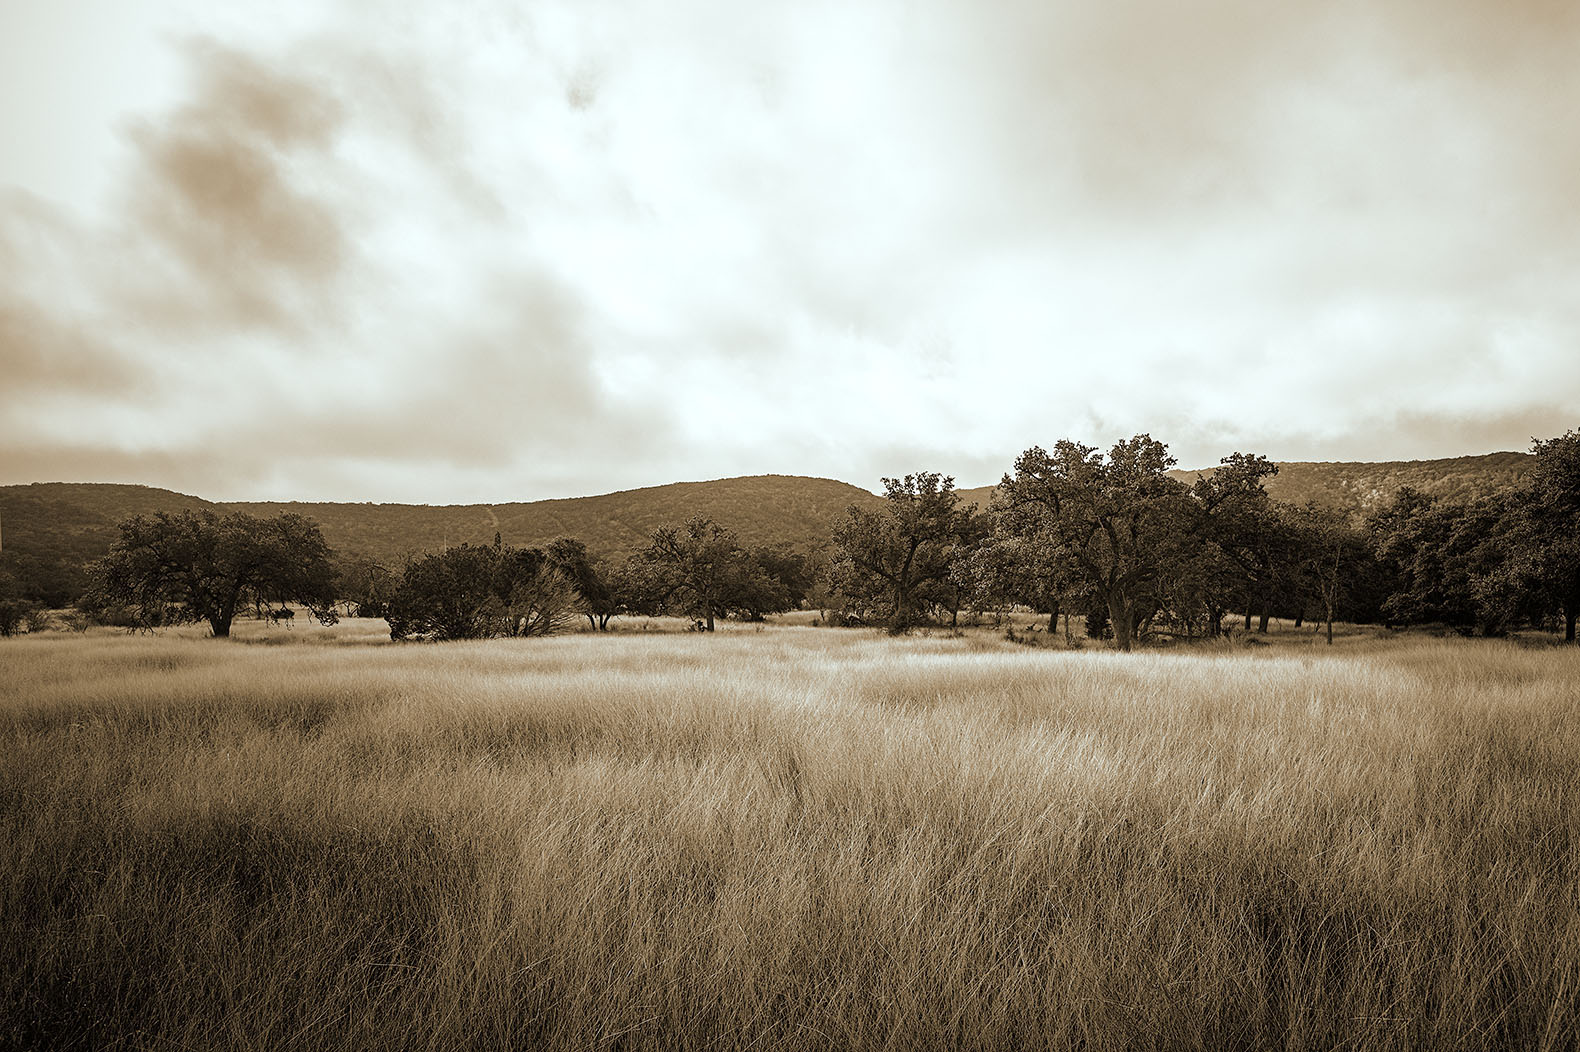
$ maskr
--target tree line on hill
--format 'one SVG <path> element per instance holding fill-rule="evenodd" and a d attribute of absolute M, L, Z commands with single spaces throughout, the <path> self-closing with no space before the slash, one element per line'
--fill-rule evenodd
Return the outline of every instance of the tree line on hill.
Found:
<path fill-rule="evenodd" d="M 622 562 L 602 557 L 574 538 L 561 538 L 541 547 L 464 544 L 410 558 L 400 570 L 330 549 L 316 523 L 294 512 L 268 517 L 198 510 L 135 516 L 123 522 L 109 554 L 87 567 L 91 586 L 66 618 L 76 628 L 93 621 L 137 628 L 203 621 L 221 638 L 242 613 L 277 621 L 302 608 L 322 623 L 352 615 L 386 617 L 393 638 L 438 640 L 551 634 L 585 617 L 591 630 L 606 630 L 617 615 L 684 614 L 698 630 L 712 631 L 720 617 L 753 620 L 797 608 L 818 609 L 823 623 L 881 625 L 894 633 L 1030 608 L 1070 636 L 1075 616 L 1089 637 L 1110 639 L 1121 651 L 1152 637 L 1216 637 L 1227 631 L 1265 631 L 1273 616 L 1320 623 L 1331 643 L 1334 621 L 1443 625 L 1467 633 L 1498 635 L 1522 626 L 1559 628 L 1573 642 L 1580 608 L 1580 431 L 1534 443 L 1534 467 L 1516 488 L 1494 497 L 1434 498 L 1405 487 L 1388 506 L 1364 519 L 1319 505 L 1278 503 L 1266 490 L 1277 469 L 1266 457 L 1236 452 L 1190 484 L 1169 476 L 1175 462 L 1164 444 L 1142 433 L 1105 451 L 1068 440 L 1023 452 L 984 509 L 962 503 L 950 478 L 929 471 L 886 480 L 879 508 L 851 507 L 833 527 L 826 552 L 744 546 L 728 527 L 702 516 L 654 530 L 645 546 Z M 45 623 L 38 606 L 6 595 L 0 578 L 0 635 Z"/>

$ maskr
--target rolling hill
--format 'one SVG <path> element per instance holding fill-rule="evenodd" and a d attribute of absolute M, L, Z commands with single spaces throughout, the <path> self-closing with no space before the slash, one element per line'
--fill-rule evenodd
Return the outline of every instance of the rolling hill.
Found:
<path fill-rule="evenodd" d="M 104 554 L 118 535 L 116 523 L 133 515 L 185 510 L 242 511 L 261 516 L 293 511 L 318 521 L 329 544 L 340 551 L 365 556 L 392 567 L 401 566 L 407 555 L 463 543 L 490 543 L 497 532 L 507 543 L 530 547 L 564 535 L 579 538 L 593 551 L 618 557 L 637 549 L 657 527 L 701 514 L 731 527 L 748 546 L 787 545 L 810 551 L 826 544 L 832 522 L 852 504 L 875 506 L 880 500 L 869 492 L 835 480 L 771 475 L 659 486 L 588 497 L 487 505 L 444 506 L 321 502 L 213 502 L 168 490 L 132 485 L 77 483 L 40 483 L 0 487 L 0 565 L 22 582 L 27 596 L 64 604 L 86 587 L 83 564 Z"/>
<path fill-rule="evenodd" d="M 586 497 L 488 505 L 438 506 L 402 504 L 303 502 L 244 502 L 223 504 L 163 489 L 123 484 L 41 483 L 0 487 L 0 566 L 22 583 L 24 595 L 66 603 L 86 586 L 83 564 L 103 554 L 117 536 L 116 523 L 133 515 L 190 509 L 239 510 L 262 516 L 294 511 L 318 521 L 332 547 L 398 568 L 409 554 L 461 543 L 489 543 L 497 531 L 508 544 L 537 545 L 560 536 L 578 537 L 594 551 L 618 557 L 639 547 L 655 527 L 703 514 L 730 527 L 750 546 L 783 544 L 810 551 L 826 545 L 831 525 L 850 505 L 876 506 L 881 499 L 853 485 L 829 479 L 768 475 L 699 482 L 686 482 Z M 1267 487 L 1276 499 L 1299 504 L 1308 500 L 1364 514 L 1385 504 L 1406 484 L 1439 496 L 1458 498 L 1495 492 L 1515 484 L 1532 462 L 1530 453 L 1497 453 L 1440 460 L 1375 463 L 1286 463 Z M 959 490 L 964 501 L 986 508 L 993 486 Z M 1174 476 L 1190 482 L 1199 472 L 1180 470 Z"/>
<path fill-rule="evenodd" d="M 226 506 L 261 516 L 293 511 L 318 520 L 330 544 L 398 567 L 408 553 L 436 549 L 446 544 L 491 542 L 497 530 L 505 542 L 530 547 L 564 535 L 579 538 L 596 552 L 621 555 L 642 547 L 655 528 L 702 514 L 735 530 L 743 543 L 752 546 L 786 544 L 806 550 L 825 545 L 831 524 L 851 503 L 875 505 L 879 498 L 852 485 L 828 479 L 769 475 L 700 482 L 679 483 L 587 497 L 489 505 L 441 506 L 385 504 L 295 503 L 250 502 Z"/>

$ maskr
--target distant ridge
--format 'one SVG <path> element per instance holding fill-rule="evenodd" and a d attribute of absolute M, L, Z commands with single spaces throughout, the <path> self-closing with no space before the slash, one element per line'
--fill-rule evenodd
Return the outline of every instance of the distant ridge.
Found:
<path fill-rule="evenodd" d="M 881 501 L 871 492 L 838 480 L 797 476 L 761 475 L 701 482 L 682 482 L 593 496 L 486 505 L 427 505 L 320 502 L 211 502 L 199 497 L 141 485 L 85 483 L 38 483 L 0 487 L 0 516 L 4 530 L 0 566 L 15 575 L 29 593 L 61 602 L 80 593 L 86 581 L 82 566 L 105 553 L 117 535 L 116 523 L 132 515 L 189 509 L 240 510 L 263 516 L 291 510 L 317 520 L 333 547 L 398 568 L 407 555 L 460 543 L 491 543 L 496 532 L 508 543 L 533 546 L 563 535 L 581 538 L 593 551 L 617 557 L 638 548 L 656 527 L 701 514 L 731 527 L 749 545 L 788 545 L 808 551 L 825 547 L 832 523 L 852 504 L 870 507 Z M 1276 499 L 1296 503 L 1312 500 L 1360 515 L 1387 504 L 1402 485 L 1452 499 L 1487 494 L 1512 487 L 1530 467 L 1531 454 L 1505 452 L 1428 461 L 1284 463 L 1267 488 Z M 986 507 L 995 486 L 959 490 L 964 501 Z M 1180 469 L 1171 474 L 1189 483 L 1199 472 Z"/>
<path fill-rule="evenodd" d="M 1389 504 L 1399 489 L 1407 486 L 1435 496 L 1455 499 L 1480 497 L 1513 487 L 1530 468 L 1534 455 L 1521 452 L 1499 452 L 1480 455 L 1429 460 L 1380 462 L 1280 462 L 1278 474 L 1268 482 L 1266 488 L 1273 499 L 1294 504 L 1313 502 L 1362 516 Z M 997 485 L 958 490 L 962 500 L 986 507 Z M 1217 466 L 1197 469 L 1177 469 L 1169 473 L 1189 485 L 1199 475 L 1211 476 Z"/>
<path fill-rule="evenodd" d="M 850 484 L 827 479 L 777 475 L 761 475 L 702 482 L 675 483 L 594 496 L 486 505 L 446 506 L 288 502 L 240 502 L 226 506 L 265 516 L 292 510 L 318 520 L 330 544 L 398 565 L 407 553 L 453 544 L 491 542 L 496 531 L 509 543 L 534 546 L 561 536 L 577 537 L 598 553 L 623 554 L 642 546 L 656 527 L 704 514 L 733 529 L 748 546 L 786 544 L 808 550 L 825 544 L 832 521 L 852 504 L 875 504 L 879 498 Z"/>

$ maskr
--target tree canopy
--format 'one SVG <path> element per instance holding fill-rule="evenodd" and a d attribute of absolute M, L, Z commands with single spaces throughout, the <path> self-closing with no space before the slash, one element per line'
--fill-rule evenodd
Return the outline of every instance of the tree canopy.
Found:
<path fill-rule="evenodd" d="M 586 544 L 574 538 L 560 537 L 551 542 L 545 549 L 549 564 L 559 571 L 574 588 L 579 596 L 582 613 L 586 616 L 592 629 L 606 632 L 612 618 L 626 609 L 628 587 L 623 574 L 589 551 Z"/>
<path fill-rule="evenodd" d="M 1536 441 L 1532 447 L 1538 461 L 1529 484 L 1522 531 L 1537 591 L 1563 620 L 1566 641 L 1576 641 L 1576 623 L 1580 616 L 1580 431 L 1572 430 L 1557 438 Z"/>
<path fill-rule="evenodd" d="M 306 607 L 321 623 L 334 623 L 335 573 L 330 550 L 316 524 L 294 513 L 264 519 L 236 511 L 222 516 L 206 511 L 136 516 L 119 524 L 120 535 L 107 555 L 92 566 L 93 589 L 89 605 L 126 609 L 137 624 L 146 626 L 207 621 L 214 637 L 228 637 L 235 615 L 248 607 L 296 603 Z"/>
<path fill-rule="evenodd" d="M 652 532 L 650 544 L 631 558 L 630 571 L 637 590 L 647 602 L 659 608 L 677 601 L 698 618 L 707 632 L 715 631 L 716 620 L 738 596 L 747 566 L 747 555 L 732 531 L 706 517 L 694 516 L 682 525 L 665 525 Z"/>
<path fill-rule="evenodd" d="M 564 629 L 579 613 L 575 587 L 541 549 L 506 546 L 497 539 L 493 546 L 461 545 L 408 561 L 388 603 L 387 618 L 392 639 L 459 640 L 502 636 L 523 637 L 547 635 Z"/>
<path fill-rule="evenodd" d="M 1186 486 L 1165 474 L 1176 463 L 1164 444 L 1144 434 L 1116 443 L 1105 456 L 1094 447 L 1067 440 L 1058 441 L 1051 452 L 1035 446 L 1021 455 L 999 488 L 1003 503 L 1019 512 L 1017 523 L 1022 537 L 1074 571 L 1107 606 L 1117 648 L 1129 651 L 1138 621 L 1145 617 L 1166 564 L 1179 553 L 1192 514 Z"/>
<path fill-rule="evenodd" d="M 924 608 L 930 604 L 959 606 L 959 578 L 955 573 L 967 560 L 975 526 L 970 508 L 961 508 L 952 478 L 932 472 L 921 472 L 900 478 L 883 478 L 885 504 L 881 510 L 871 511 L 852 505 L 833 532 L 832 573 L 840 592 L 875 612 L 894 634 L 906 632 L 921 621 Z"/>

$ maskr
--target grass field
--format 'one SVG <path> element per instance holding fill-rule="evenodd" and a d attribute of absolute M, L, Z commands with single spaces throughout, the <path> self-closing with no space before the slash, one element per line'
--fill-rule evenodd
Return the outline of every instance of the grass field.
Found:
<path fill-rule="evenodd" d="M 1576 1049 L 1580 1023 L 1580 651 L 1501 643 L 1344 637 L 1333 650 L 1300 644 L 1119 654 L 1013 647 L 994 634 L 892 640 L 863 632 L 788 628 L 696 635 L 635 633 L 435 646 L 381 646 L 378 625 L 237 637 L 40 635 L 0 644 L 0 1047 L 214 1049 Z"/>

